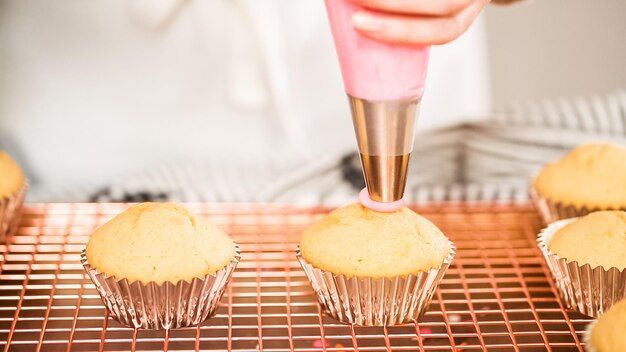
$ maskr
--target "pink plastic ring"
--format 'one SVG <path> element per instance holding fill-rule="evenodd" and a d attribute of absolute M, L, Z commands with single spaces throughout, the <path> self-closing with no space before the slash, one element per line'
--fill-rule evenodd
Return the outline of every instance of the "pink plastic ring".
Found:
<path fill-rule="evenodd" d="M 383 212 L 387 213 L 394 212 L 400 209 L 404 206 L 403 198 L 397 201 L 391 202 L 378 202 L 371 199 L 366 187 L 359 193 L 359 200 L 361 204 L 365 207 L 378 212 Z"/>

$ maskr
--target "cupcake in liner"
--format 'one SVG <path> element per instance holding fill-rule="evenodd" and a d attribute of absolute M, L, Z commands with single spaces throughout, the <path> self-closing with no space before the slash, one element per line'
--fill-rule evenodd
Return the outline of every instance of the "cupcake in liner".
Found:
<path fill-rule="evenodd" d="M 390 278 L 361 277 L 340 275 L 314 267 L 303 258 L 299 246 L 297 250 L 297 257 L 316 294 L 323 311 L 334 318 L 345 323 L 367 326 L 388 326 L 400 324 L 417 320 L 426 310 L 438 285 L 452 261 L 456 253 L 456 249 L 453 243 L 448 241 L 450 245 L 450 252 L 439 267 L 423 272 Z"/>
<path fill-rule="evenodd" d="M 107 309 L 113 318 L 120 323 L 134 328 L 155 329 L 174 329 L 198 324 L 215 314 L 217 307 L 227 285 L 240 259 L 240 250 L 235 242 L 236 254 L 232 261 L 214 274 L 207 275 L 201 278 L 195 278 L 190 282 L 181 280 L 176 283 L 166 282 L 160 285 L 152 281 L 146 284 L 139 281 L 130 282 L 126 279 L 122 279 L 99 272 L 89 264 L 85 252 L 81 253 L 81 262 L 88 275 L 93 282 Z"/>
<path fill-rule="evenodd" d="M 14 233 L 19 225 L 19 220 L 25 196 L 29 185 L 25 182 L 24 185 L 16 192 L 8 197 L 0 198 L 0 243 L 5 242 L 6 238 Z"/>
<path fill-rule="evenodd" d="M 585 332 L 583 336 L 583 342 L 585 345 L 585 350 L 588 352 L 597 352 L 596 348 L 593 345 L 591 337 L 594 328 L 597 323 L 597 319 L 586 326 Z"/>
<path fill-rule="evenodd" d="M 560 297 L 567 307 L 588 316 L 597 317 L 601 315 L 615 303 L 626 298 L 626 269 L 622 270 L 615 268 L 606 269 L 601 266 L 592 268 L 590 264 L 581 264 L 576 261 L 569 261 L 550 251 L 548 245 L 557 231 L 566 225 L 576 220 L 575 218 L 554 222 L 541 231 L 537 239 L 539 246 L 554 277 Z"/>
<path fill-rule="evenodd" d="M 587 325 L 583 339 L 587 351 L 591 352 L 626 351 L 626 320 L 626 299 L 615 305 L 596 320 Z"/>
<path fill-rule="evenodd" d="M 580 217 L 596 211 L 605 210 L 610 210 L 596 207 L 587 207 L 583 206 L 581 207 L 570 204 L 565 204 L 561 202 L 554 201 L 542 196 L 532 187 L 530 191 L 531 198 L 542 218 L 546 224 L 550 224 L 556 221 L 578 217 Z M 626 210 L 626 209 L 610 209 L 613 210 Z"/>
<path fill-rule="evenodd" d="M 583 216 L 589 213 L 600 210 L 624 210 L 626 193 L 622 183 L 626 172 L 626 148 L 615 144 L 599 143 L 588 143 L 575 147 L 560 159 L 545 165 L 536 176 L 532 178 L 531 195 L 541 215 L 547 224 L 559 220 Z"/>

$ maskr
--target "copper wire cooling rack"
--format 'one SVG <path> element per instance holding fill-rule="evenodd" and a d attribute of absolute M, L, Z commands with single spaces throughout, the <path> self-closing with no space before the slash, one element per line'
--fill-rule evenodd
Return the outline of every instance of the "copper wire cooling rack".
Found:
<path fill-rule="evenodd" d="M 147 350 L 277 351 L 470 351 L 480 350 L 525 351 L 582 351 L 582 334 L 590 319 L 579 314 L 567 312 L 557 298 L 554 285 L 535 242 L 540 223 L 532 206 L 518 206 L 451 204 L 424 207 L 416 209 L 435 222 L 456 243 L 459 251 L 426 313 L 419 322 L 386 328 L 369 328 L 344 325 L 322 314 L 305 276 L 295 259 L 294 252 L 302 229 L 323 214 L 326 210 L 264 205 L 189 205 L 192 209 L 207 216 L 235 237 L 243 252 L 243 258 L 224 297 L 216 316 L 197 327 L 170 331 L 143 331 L 123 327 L 110 318 L 80 264 L 79 255 L 93 229 L 127 207 L 119 204 L 37 204 L 27 206 L 17 234 L 5 245 L 0 246 L 0 347 L 7 351 L 143 351 Z"/>

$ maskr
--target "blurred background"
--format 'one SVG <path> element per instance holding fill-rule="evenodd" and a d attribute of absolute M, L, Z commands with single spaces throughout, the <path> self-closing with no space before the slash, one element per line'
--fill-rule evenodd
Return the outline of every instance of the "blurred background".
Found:
<path fill-rule="evenodd" d="M 623 15 L 626 11 L 626 2 L 617 0 L 592 2 L 581 0 L 536 0 L 520 3 L 514 6 L 489 6 L 485 13 L 487 29 L 490 68 L 494 104 L 500 106 L 515 101 L 550 98 L 600 95 L 626 88 L 626 71 L 623 66 L 626 59 L 626 24 L 623 20 Z"/>
<path fill-rule="evenodd" d="M 9 152 L 24 168 L 32 185 L 27 199 L 32 202 L 173 200 L 178 201 L 259 201 L 307 204 L 339 204 L 354 200 L 363 183 L 348 106 L 322 0 L 55 0 L 0 0 L 0 148 Z M 503 6 L 490 5 L 470 30 L 455 42 L 433 49 L 406 193 L 407 201 L 467 200 L 526 201 L 528 180 L 540 166 L 586 140 L 626 141 L 626 43 L 625 0 L 534 0 Z"/>

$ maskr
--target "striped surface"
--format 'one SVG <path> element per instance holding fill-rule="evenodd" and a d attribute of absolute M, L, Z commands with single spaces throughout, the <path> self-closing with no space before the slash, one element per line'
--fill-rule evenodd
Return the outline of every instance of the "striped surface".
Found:
<path fill-rule="evenodd" d="M 587 141 L 605 141 L 626 144 L 626 90 L 601 97 L 560 99 L 513 103 L 494 113 L 488 121 L 453 128 L 416 136 L 405 197 L 408 202 L 417 203 L 445 200 L 488 200 L 505 202 L 526 201 L 529 179 L 546 163 L 558 158 L 575 146 Z M 353 201 L 363 185 L 357 153 L 348 153 L 312 160 L 301 159 L 294 155 L 278 160 L 267 155 L 255 155 L 241 161 L 233 159 L 193 161 L 161 166 L 129 176 L 104 188 L 74 187 L 70 190 L 35 185 L 29 196 L 29 201 L 123 201 L 166 200 L 197 202 L 286 202 L 306 205 L 319 204 L 334 205 Z"/>

